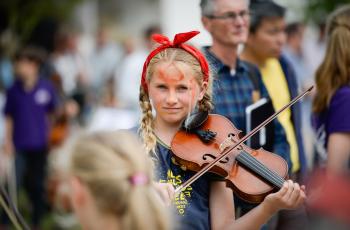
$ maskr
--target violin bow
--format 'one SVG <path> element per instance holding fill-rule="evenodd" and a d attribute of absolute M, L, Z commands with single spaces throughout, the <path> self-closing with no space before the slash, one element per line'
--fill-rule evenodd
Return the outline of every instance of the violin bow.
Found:
<path fill-rule="evenodd" d="M 175 195 L 193 183 L 209 170 L 218 162 L 225 157 L 234 149 L 241 144 L 247 140 L 252 136 L 258 132 L 264 127 L 272 121 L 281 113 L 285 110 L 293 105 L 297 102 L 307 94 L 310 93 L 314 87 L 313 85 L 297 96 L 291 101 L 287 104 L 283 106 L 280 110 L 276 112 L 264 121 L 238 141 L 237 143 L 230 146 L 226 148 L 221 152 L 217 158 L 208 164 L 199 171 L 188 180 L 181 185 L 175 189 Z"/>

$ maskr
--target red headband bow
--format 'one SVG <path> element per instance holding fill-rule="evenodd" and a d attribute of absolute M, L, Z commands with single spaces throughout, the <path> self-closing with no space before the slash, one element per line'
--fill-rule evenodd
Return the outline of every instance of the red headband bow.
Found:
<path fill-rule="evenodd" d="M 191 31 L 189 32 L 176 34 L 174 38 L 173 42 L 169 40 L 169 38 L 165 36 L 160 34 L 155 34 L 151 36 L 153 40 L 161 45 L 152 51 L 147 58 L 144 64 L 143 69 L 141 81 L 141 85 L 146 92 L 147 90 L 146 73 L 149 63 L 154 56 L 163 50 L 169 48 L 179 48 L 183 49 L 195 57 L 199 62 L 204 76 L 203 80 L 208 83 L 209 73 L 209 67 L 207 62 L 203 54 L 199 50 L 192 46 L 185 44 L 185 42 L 189 40 L 193 37 L 200 33 L 197 31 Z"/>

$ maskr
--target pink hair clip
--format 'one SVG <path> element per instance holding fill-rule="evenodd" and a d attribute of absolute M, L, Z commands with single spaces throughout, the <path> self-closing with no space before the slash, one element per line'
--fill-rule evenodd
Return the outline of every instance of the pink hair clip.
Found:
<path fill-rule="evenodd" d="M 135 175 L 130 176 L 129 180 L 131 184 L 135 186 L 140 185 L 144 185 L 148 183 L 149 182 L 149 178 L 148 177 L 145 173 L 138 172 L 138 173 L 133 174 Z"/>

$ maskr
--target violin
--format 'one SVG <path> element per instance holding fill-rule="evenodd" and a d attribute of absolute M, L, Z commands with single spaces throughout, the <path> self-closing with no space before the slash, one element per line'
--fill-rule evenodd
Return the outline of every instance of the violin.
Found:
<path fill-rule="evenodd" d="M 244 144 L 241 144 L 229 152 L 230 153 L 211 168 L 210 171 L 226 178 L 227 187 L 231 187 L 237 195 L 248 202 L 255 203 L 261 202 L 265 196 L 275 189 L 283 186 L 284 180 L 288 174 L 288 166 L 283 158 L 273 153 L 261 149 L 255 150 L 250 148 Z M 194 133 L 183 130 L 177 132 L 172 141 L 171 146 L 175 160 L 187 169 L 193 171 L 198 171 L 204 166 L 216 159 L 227 146 L 238 142 L 240 132 L 226 117 L 216 114 L 210 114 L 205 122 L 200 128 L 202 130 L 212 132 L 216 134 L 212 141 L 203 141 Z"/>
<path fill-rule="evenodd" d="M 244 137 L 240 138 L 241 131 L 236 128 L 228 119 L 220 115 L 201 113 L 190 121 L 183 125 L 183 128 L 176 133 L 171 143 L 171 148 L 177 163 L 181 164 L 183 168 L 197 172 L 196 174 L 176 189 L 175 194 L 191 184 L 201 176 L 209 171 L 224 177 L 227 185 L 241 198 L 246 201 L 252 203 L 260 203 L 270 193 L 280 189 L 288 176 L 288 166 L 285 160 L 281 157 L 275 154 L 262 149 L 252 149 L 243 143 L 277 117 L 282 112 L 294 104 L 312 90 L 313 86 L 294 99 L 259 125 Z"/>

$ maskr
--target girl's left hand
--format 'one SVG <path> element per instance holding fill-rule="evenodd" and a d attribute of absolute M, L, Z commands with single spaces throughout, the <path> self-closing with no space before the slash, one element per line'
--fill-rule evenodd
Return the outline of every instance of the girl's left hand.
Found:
<path fill-rule="evenodd" d="M 283 186 L 278 192 L 274 193 L 268 195 L 263 202 L 265 203 L 272 212 L 276 212 L 281 209 L 296 209 L 301 205 L 303 204 L 306 198 L 305 190 L 305 186 L 300 187 L 298 183 L 294 183 L 293 181 L 289 180 L 285 182 Z"/>

